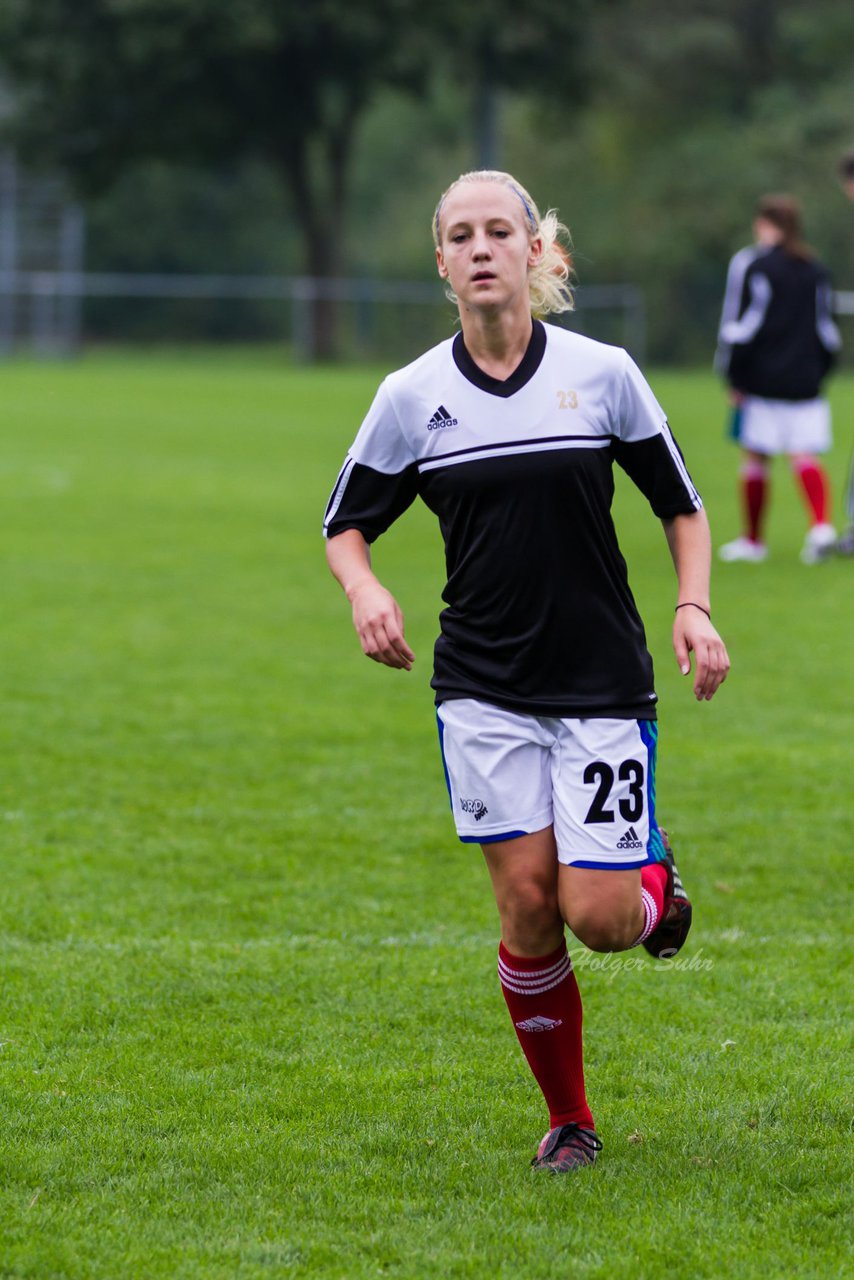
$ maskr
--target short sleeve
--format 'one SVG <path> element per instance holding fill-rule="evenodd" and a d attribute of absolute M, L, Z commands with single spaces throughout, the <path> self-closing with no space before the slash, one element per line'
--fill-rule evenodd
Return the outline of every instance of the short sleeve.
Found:
<path fill-rule="evenodd" d="M 410 506 L 417 494 L 418 478 L 416 462 L 402 432 L 386 383 L 382 383 L 342 467 L 326 508 L 323 530 L 325 537 L 333 537 L 349 528 L 358 529 L 368 542 L 373 542 Z"/>
<path fill-rule="evenodd" d="M 617 417 L 615 435 L 627 443 L 649 438 L 658 434 L 666 422 L 666 415 L 635 362 L 626 353 L 624 374 L 617 406 Z"/>
<path fill-rule="evenodd" d="M 626 355 L 626 368 L 618 404 L 614 449 L 615 459 L 646 497 L 656 515 L 665 520 L 680 514 L 689 514 L 702 508 L 702 501 L 694 485 L 679 447 L 670 429 L 665 413 L 634 361 Z"/>
<path fill-rule="evenodd" d="M 386 474 L 398 473 L 414 460 L 405 439 L 385 380 L 380 386 L 372 404 L 359 430 L 349 453 L 358 462 Z"/>

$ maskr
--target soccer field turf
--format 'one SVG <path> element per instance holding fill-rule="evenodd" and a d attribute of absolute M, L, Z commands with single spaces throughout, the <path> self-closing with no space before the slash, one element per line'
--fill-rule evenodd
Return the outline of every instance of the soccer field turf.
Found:
<path fill-rule="evenodd" d="M 854 560 L 803 567 L 797 559 L 805 522 L 792 481 L 778 461 L 766 565 L 717 565 L 712 610 L 733 657 L 733 674 L 714 702 L 697 706 L 669 651 L 675 585 L 660 525 L 621 477 L 616 519 L 656 663 L 662 724 L 658 803 L 695 906 L 695 928 L 677 966 L 635 954 L 602 960 L 571 944 L 584 1000 L 588 1090 L 605 1149 L 596 1168 L 565 1179 L 534 1175 L 527 1166 L 548 1119 L 513 1034 L 495 974 L 497 918 L 479 852 L 455 842 L 438 754 L 428 674 L 442 582 L 439 534 L 428 511 L 414 507 L 374 552 L 378 572 L 400 600 L 418 662 L 410 675 L 380 668 L 361 657 L 344 598 L 326 571 L 319 529 L 326 498 L 380 371 L 288 369 L 268 354 L 91 357 L 75 364 L 2 366 L 2 924 L 0 1276 L 41 1280 L 246 1280 L 257 1277 L 505 1277 L 509 1280 L 844 1276 L 850 1167 L 846 993 L 850 933 L 851 750 L 854 739 Z M 737 533 L 736 452 L 723 440 L 724 398 L 711 375 L 651 375 L 706 501 L 717 543 Z M 836 511 L 854 427 L 854 378 L 834 382 Z"/>

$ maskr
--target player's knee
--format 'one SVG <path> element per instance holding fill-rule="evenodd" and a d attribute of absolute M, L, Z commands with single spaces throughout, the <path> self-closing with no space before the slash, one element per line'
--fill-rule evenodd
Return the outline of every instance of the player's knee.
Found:
<path fill-rule="evenodd" d="M 591 904 L 583 910 L 573 913 L 568 923 L 574 935 L 589 949 L 598 952 L 612 952 L 625 950 L 633 945 L 640 932 L 636 908 L 620 904 Z"/>
<path fill-rule="evenodd" d="M 511 952 L 515 947 L 524 954 L 535 954 L 541 946 L 544 951 L 554 948 L 554 937 L 557 931 L 562 931 L 563 925 L 554 887 L 531 880 L 515 887 L 515 891 L 500 904 L 503 937 Z"/>

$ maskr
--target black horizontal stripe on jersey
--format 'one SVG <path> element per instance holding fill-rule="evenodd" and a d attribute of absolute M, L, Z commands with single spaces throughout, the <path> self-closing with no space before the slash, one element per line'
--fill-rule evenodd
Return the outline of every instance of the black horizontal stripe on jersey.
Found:
<path fill-rule="evenodd" d="M 616 437 L 612 435 L 591 436 L 582 434 L 534 438 L 525 438 L 513 441 L 496 441 L 492 443 L 455 450 L 440 454 L 427 455 L 417 460 L 416 464 L 421 471 L 428 465 L 436 465 L 454 459 L 458 460 L 479 455 L 497 456 L 527 452 L 538 446 L 569 447 L 577 446 L 586 447 L 608 447 Z"/>

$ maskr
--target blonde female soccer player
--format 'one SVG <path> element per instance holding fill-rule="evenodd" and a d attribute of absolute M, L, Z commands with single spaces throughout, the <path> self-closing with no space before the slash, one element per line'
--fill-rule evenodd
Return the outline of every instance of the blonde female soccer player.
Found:
<path fill-rule="evenodd" d="M 414 662 L 399 605 L 373 573 L 369 547 L 419 496 L 437 516 L 445 545 L 447 577 L 432 679 L 448 789 L 459 839 L 482 847 L 500 914 L 499 977 L 511 1019 L 549 1110 L 550 1126 L 532 1163 L 558 1173 L 592 1163 L 601 1145 L 584 1091 L 581 1000 L 564 938 L 565 925 L 589 948 L 610 953 L 642 943 L 654 956 L 673 956 L 687 936 L 692 911 L 655 813 L 656 705 L 652 664 L 611 518 L 614 462 L 626 470 L 662 521 L 679 580 L 672 636 L 677 662 L 686 676 L 695 657 L 694 694 L 710 700 L 728 672 L 727 652 L 709 617 L 710 536 L 702 504 L 661 408 L 628 353 L 542 322 L 538 316 L 570 309 L 569 262 L 556 213 L 541 215 L 527 191 L 509 174 L 481 170 L 461 176 L 441 197 L 432 222 L 438 270 L 459 310 L 460 332 L 383 381 L 338 477 L 326 511 L 327 556 L 332 571 L 346 593 L 364 653 L 376 662 L 408 671 Z"/>

